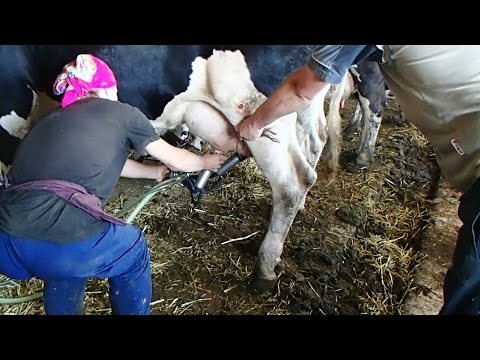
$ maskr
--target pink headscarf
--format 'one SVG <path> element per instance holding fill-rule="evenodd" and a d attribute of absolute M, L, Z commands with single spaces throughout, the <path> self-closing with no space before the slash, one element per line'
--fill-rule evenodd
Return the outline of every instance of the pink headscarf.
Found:
<path fill-rule="evenodd" d="M 106 63 L 99 59 L 89 54 L 79 54 L 75 60 L 65 65 L 61 74 L 57 78 L 53 86 L 54 94 L 59 95 L 64 94 L 61 105 L 65 107 L 74 102 L 84 97 L 88 93 L 96 89 L 104 89 L 114 87 L 117 85 L 114 74 Z"/>

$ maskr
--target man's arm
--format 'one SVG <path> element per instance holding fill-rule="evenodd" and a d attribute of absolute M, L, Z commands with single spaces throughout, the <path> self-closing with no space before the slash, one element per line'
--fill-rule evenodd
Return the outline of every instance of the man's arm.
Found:
<path fill-rule="evenodd" d="M 254 114 L 240 123 L 237 129 L 240 137 L 247 140 L 254 140 L 261 136 L 263 128 L 269 125 L 279 118 L 286 115 L 300 110 L 309 104 L 316 95 L 329 84 L 323 81 L 310 69 L 308 65 L 304 65 L 303 67 L 289 75 L 286 79 L 272 95 L 256 110 Z"/>
<path fill-rule="evenodd" d="M 264 127 L 269 125 L 279 118 L 286 115 L 300 110 L 311 102 L 319 92 L 323 90 L 330 84 L 339 84 L 350 66 L 371 56 L 375 56 L 382 53 L 376 45 L 319 45 L 313 51 L 308 61 L 303 67 L 289 75 L 279 87 L 257 110 L 254 114 L 240 123 L 237 129 L 240 137 L 249 140 L 253 140 L 261 136 Z"/>
<path fill-rule="evenodd" d="M 217 171 L 226 160 L 225 154 L 208 154 L 200 156 L 184 149 L 178 148 L 167 143 L 161 138 L 147 145 L 145 149 L 148 154 L 159 160 L 169 168 L 174 171 L 191 172 L 196 171 L 200 171 L 205 169 L 213 171 Z"/>

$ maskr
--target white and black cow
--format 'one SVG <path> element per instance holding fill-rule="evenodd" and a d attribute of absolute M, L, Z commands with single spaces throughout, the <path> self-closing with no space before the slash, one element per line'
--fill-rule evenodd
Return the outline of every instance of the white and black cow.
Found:
<path fill-rule="evenodd" d="M 175 95 L 185 93 L 190 83 L 194 59 L 207 59 L 215 49 L 235 50 L 240 49 L 246 61 L 239 69 L 225 73 L 229 66 L 210 68 L 208 72 L 217 79 L 214 83 L 233 91 L 228 98 L 211 89 L 215 95 L 217 116 L 216 120 L 235 118 L 236 122 L 248 115 L 275 89 L 286 76 L 305 63 L 312 47 L 287 45 L 270 46 L 180 45 L 83 45 L 61 46 L 37 45 L 29 46 L 5 45 L 0 47 L 0 67 L 9 71 L 0 72 L 0 125 L 3 129 L 0 140 L 0 160 L 8 165 L 11 161 L 16 146 L 38 116 L 35 112 L 38 95 L 45 92 L 51 99 L 59 101 L 52 93 L 52 84 L 64 65 L 81 53 L 90 53 L 102 59 L 111 67 L 117 78 L 119 100 L 137 107 L 163 131 L 174 128 L 184 121 L 193 118 L 192 113 L 208 120 L 203 114 L 211 114 L 213 103 L 197 100 L 186 108 L 181 105 L 175 109 Z M 315 167 L 326 140 L 326 122 L 323 110 L 323 99 L 327 89 L 311 105 L 298 114 L 291 114 L 271 128 L 268 137 L 263 137 L 251 148 L 260 147 L 266 151 L 252 150 L 262 170 L 268 169 L 267 178 L 272 181 L 273 205 L 270 225 L 259 253 L 253 285 L 259 288 L 272 286 L 276 280 L 275 267 L 280 260 L 283 244 L 296 213 L 303 205 L 307 191 L 316 179 Z M 222 151 L 235 150 L 237 143 L 236 133 L 231 123 L 227 121 L 215 128 L 222 128 L 223 134 L 213 134 L 211 125 L 197 122 L 197 134 Z M 278 153 L 283 155 L 282 161 L 274 161 L 263 154 Z M 241 74 L 238 83 L 223 80 Z M 174 109 L 166 117 L 164 113 L 167 108 Z M 227 103 L 228 99 L 242 100 L 235 103 Z M 249 93 L 255 98 L 244 102 Z M 195 124 L 190 120 L 189 127 L 193 130 Z"/>
<path fill-rule="evenodd" d="M 359 168 L 364 169 L 368 167 L 374 157 L 375 146 L 381 123 L 387 105 L 388 91 L 384 79 L 377 62 L 368 60 L 351 67 L 346 79 L 341 84 L 331 87 L 325 98 L 330 101 L 330 108 L 331 113 L 328 118 L 337 118 L 331 121 L 331 125 L 340 124 L 340 110 L 344 107 L 346 100 L 352 97 L 356 98 L 357 102 L 354 114 L 343 133 L 343 141 L 350 141 L 358 128 L 362 119 L 364 120 L 355 161 Z M 188 139 L 190 133 L 187 125 L 183 123 L 173 131 L 173 136 L 178 143 L 182 143 Z M 338 155 L 341 143 L 337 142 L 336 154 L 330 157 L 329 168 L 333 175 L 338 166 Z M 199 152 L 203 144 L 203 140 L 198 136 L 192 136 L 187 145 Z M 340 133 L 340 128 L 336 129 L 330 131 Z"/>
<path fill-rule="evenodd" d="M 386 85 L 378 63 L 374 61 L 362 61 L 350 69 L 355 84 L 357 100 L 358 100 L 354 114 L 350 123 L 343 133 L 343 140 L 351 140 L 353 134 L 357 129 L 362 118 L 364 121 L 357 153 L 356 164 L 362 168 L 367 168 L 373 159 L 376 141 L 382 120 L 387 104 L 387 98 Z"/>

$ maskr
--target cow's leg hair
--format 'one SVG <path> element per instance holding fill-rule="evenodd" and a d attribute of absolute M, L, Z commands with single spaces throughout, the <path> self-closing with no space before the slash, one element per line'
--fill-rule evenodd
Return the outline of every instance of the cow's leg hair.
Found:
<path fill-rule="evenodd" d="M 315 130 L 317 126 L 312 121 L 313 110 L 311 105 L 309 105 L 297 112 L 296 133 L 298 142 L 302 148 L 307 160 L 312 166 L 312 159 L 309 158 L 310 142 L 310 134 Z"/>
<path fill-rule="evenodd" d="M 328 87 L 321 91 L 312 101 L 309 106 L 299 112 L 298 112 L 296 125 L 297 131 L 297 137 L 304 152 L 305 157 L 312 168 L 315 169 L 327 141 L 326 126 L 326 119 L 324 109 L 325 96 L 328 91 Z M 306 193 L 300 204 L 299 208 L 299 212 L 303 213 L 305 209 Z"/>
<path fill-rule="evenodd" d="M 351 141 L 353 137 L 354 132 L 357 130 L 360 123 L 361 117 L 362 115 L 360 103 L 361 102 L 357 101 L 354 114 L 349 124 L 344 131 L 343 136 L 343 140 L 346 141 Z"/>
<path fill-rule="evenodd" d="M 308 106 L 298 112 L 297 120 L 296 124 L 297 138 L 300 145 L 303 149 L 307 160 L 311 166 L 315 169 L 326 142 L 326 120 L 324 110 L 324 104 L 326 92 L 328 91 L 328 86 L 326 89 L 321 91 L 311 102 Z"/>
<path fill-rule="evenodd" d="M 361 135 L 361 140 L 359 146 L 356 162 L 358 166 L 364 168 L 368 167 L 373 157 L 376 141 L 380 127 L 382 117 L 374 113 L 370 109 L 370 103 L 368 99 L 364 97 L 359 94 L 359 100 L 361 104 L 363 114 L 364 122 Z"/>
<path fill-rule="evenodd" d="M 298 143 L 295 138 L 290 137 L 290 142 L 287 136 L 277 144 L 266 138 L 262 137 L 255 141 L 247 142 L 260 169 L 271 185 L 273 202 L 269 227 L 264 239 L 260 247 L 254 273 L 250 284 L 252 289 L 258 292 L 269 289 L 275 285 L 277 278 L 275 267 L 279 264 L 285 239 L 301 203 L 307 192 L 316 180 L 317 174 L 307 161 Z M 275 131 L 279 134 L 286 131 Z"/>
<path fill-rule="evenodd" d="M 327 141 L 328 150 L 327 167 L 329 171 L 329 178 L 335 178 L 339 165 L 339 156 L 341 148 L 340 136 L 342 119 L 340 113 L 340 104 L 344 97 L 347 78 L 344 78 L 341 83 L 335 86 L 329 105 L 329 109 L 327 117 L 327 125 L 328 143 Z"/>

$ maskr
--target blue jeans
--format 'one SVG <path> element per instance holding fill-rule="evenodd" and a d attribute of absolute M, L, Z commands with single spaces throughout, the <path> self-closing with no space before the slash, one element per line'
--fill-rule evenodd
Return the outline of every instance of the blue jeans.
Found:
<path fill-rule="evenodd" d="M 24 280 L 36 277 L 45 281 L 43 298 L 46 313 L 66 315 L 83 314 L 86 282 L 87 278 L 108 278 L 110 287 L 109 296 L 113 315 L 149 315 L 152 289 L 149 253 L 147 243 L 140 229 L 132 225 L 121 226 L 109 224 L 103 232 L 87 240 L 64 244 L 16 237 L 0 230 L 0 272 L 13 279 Z"/>
<path fill-rule="evenodd" d="M 312 71 L 323 81 L 332 84 L 339 84 L 347 72 L 350 66 L 367 59 L 373 61 L 381 62 L 383 52 L 374 45 L 318 45 L 312 52 L 307 64 Z"/>
<path fill-rule="evenodd" d="M 480 179 L 478 179 L 471 188 L 462 195 L 460 202 L 458 214 L 463 223 L 462 227 L 460 228 L 454 254 L 452 265 L 447 272 L 444 284 L 444 304 L 439 315 L 480 315 L 480 196 Z"/>

